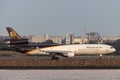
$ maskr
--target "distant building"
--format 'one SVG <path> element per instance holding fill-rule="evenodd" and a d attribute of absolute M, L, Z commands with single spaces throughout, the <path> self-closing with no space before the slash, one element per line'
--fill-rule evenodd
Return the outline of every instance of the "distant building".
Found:
<path fill-rule="evenodd" d="M 44 42 L 48 40 L 52 40 L 53 42 L 58 44 L 62 44 L 62 37 L 60 36 L 49 36 L 47 33 L 46 35 L 40 36 L 31 36 L 29 40 L 29 42 L 36 43 L 40 43 Z"/>
<path fill-rule="evenodd" d="M 75 37 L 74 40 L 74 44 L 84 44 L 88 43 L 88 39 L 86 37 L 80 36 L 82 37 Z"/>
<path fill-rule="evenodd" d="M 66 34 L 65 37 L 65 44 L 73 44 L 74 42 L 74 34 Z"/>
<path fill-rule="evenodd" d="M 83 44 L 83 39 L 82 41 L 81 37 L 75 37 L 74 40 L 74 44 Z"/>
<path fill-rule="evenodd" d="M 100 37 L 99 33 L 95 32 L 91 32 L 86 34 L 86 38 L 87 38 L 89 42 L 87 43 L 100 43 L 101 41 L 101 35 Z"/>
<path fill-rule="evenodd" d="M 77 37 L 73 34 L 66 34 L 64 39 L 62 39 L 62 36 L 50 36 L 47 34 L 46 34 L 42 36 L 37 36 L 33 35 L 29 36 L 22 36 L 22 38 L 26 38 L 30 41 L 28 42 L 35 43 L 41 43 L 46 41 L 49 40 L 53 41 L 54 43 L 61 44 L 80 44 L 95 43 L 104 43 L 113 42 L 120 39 L 120 36 L 101 36 L 96 32 L 89 32 L 91 33 L 87 33 L 87 34 L 83 36 L 79 36 Z M 7 36 L 0 35 L 0 40 L 1 42 L 5 40 L 3 39 L 11 39 L 9 38 L 11 37 Z"/>
<path fill-rule="evenodd" d="M 88 38 L 86 38 L 86 36 L 75 37 L 75 35 L 73 34 L 66 34 L 65 39 L 65 44 L 84 44 L 88 43 Z"/>
<path fill-rule="evenodd" d="M 100 37 L 102 38 L 102 42 L 105 43 L 109 42 L 113 42 L 120 39 L 120 36 L 102 36 L 104 37 Z"/>

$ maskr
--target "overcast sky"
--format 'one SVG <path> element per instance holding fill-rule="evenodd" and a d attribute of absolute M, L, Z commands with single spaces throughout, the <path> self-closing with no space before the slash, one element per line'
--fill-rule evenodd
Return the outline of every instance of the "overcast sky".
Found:
<path fill-rule="evenodd" d="M 9 27 L 13 27 L 19 34 L 24 35 L 32 35 L 30 34 L 37 35 L 42 35 L 47 33 L 51 35 L 60 35 L 62 36 L 66 34 L 67 33 L 73 33 L 76 35 L 83 35 L 87 32 L 98 32 L 103 36 L 120 36 L 120 0 L 0 0 L 0 34 L 3 35 L 8 35 L 6 30 L 5 28 L 11 26 Z"/>

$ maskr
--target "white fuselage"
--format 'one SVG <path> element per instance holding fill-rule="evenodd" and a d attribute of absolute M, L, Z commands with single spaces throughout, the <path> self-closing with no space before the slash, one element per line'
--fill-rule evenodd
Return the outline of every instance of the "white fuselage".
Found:
<path fill-rule="evenodd" d="M 36 49 L 26 52 L 26 54 L 46 54 L 44 55 L 54 53 L 58 54 L 59 53 L 64 55 L 66 53 L 70 54 L 68 53 L 74 53 L 74 55 L 79 54 L 100 54 L 100 55 L 104 54 L 108 54 L 116 51 L 116 49 L 109 45 L 101 44 L 75 44 L 71 45 L 66 45 L 56 46 L 48 47 L 37 49 Z"/>
<path fill-rule="evenodd" d="M 65 52 L 70 51 L 76 54 L 106 54 L 111 53 L 116 51 L 115 48 L 114 48 L 111 46 L 103 44 L 75 44 L 73 45 L 66 45 L 58 46 L 43 48 L 39 50 L 43 51 L 47 51 L 45 52 L 53 51 L 57 52 L 58 50 L 58 52 L 63 51 L 67 51 Z"/>
<path fill-rule="evenodd" d="M 74 45 L 69 45 L 55 46 L 51 47 L 41 48 L 40 51 L 47 52 L 62 52 L 60 51 L 65 52 L 72 52 L 76 54 L 106 54 L 111 53 L 116 51 L 116 49 L 111 46 L 103 44 L 72 44 Z"/>

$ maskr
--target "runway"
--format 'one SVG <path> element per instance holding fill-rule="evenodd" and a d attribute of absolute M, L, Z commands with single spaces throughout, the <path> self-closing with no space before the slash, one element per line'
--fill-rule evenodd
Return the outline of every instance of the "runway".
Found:
<path fill-rule="evenodd" d="M 82 56 L 84 55 L 75 56 L 71 58 L 64 57 L 60 57 L 63 59 L 55 60 L 51 60 L 51 56 L 31 55 L 27 55 L 15 52 L 11 52 L 10 51 L 6 52 L 1 52 L 0 55 L 0 69 L 111 69 L 115 68 L 116 69 L 120 69 L 120 56 L 118 55 L 104 55 L 101 57 L 97 55 L 86 55 Z"/>
<path fill-rule="evenodd" d="M 118 55 L 107 55 L 101 56 L 101 57 L 97 55 L 98 56 L 93 55 L 95 56 L 84 56 L 86 55 L 82 56 L 84 55 L 80 56 L 68 57 L 59 57 L 63 60 L 80 60 L 78 59 L 82 60 L 91 59 L 97 60 L 101 59 L 105 60 L 109 59 L 113 60 L 117 59 L 115 60 L 120 59 L 120 56 Z M 51 60 L 51 56 L 46 55 L 48 56 L 41 55 L 14 55 L 12 56 L 0 56 L 0 59 L 39 59 L 44 60 L 42 59 L 47 60 Z"/>
<path fill-rule="evenodd" d="M 12 51 L 0 51 L 0 59 L 39 59 L 44 60 L 42 59 L 47 60 L 51 60 L 51 56 L 47 55 L 29 55 L 25 54 Z M 97 55 L 78 55 L 80 56 L 76 55 L 75 56 L 70 58 L 68 57 L 61 57 L 63 56 L 59 57 L 62 58 L 64 60 L 77 60 L 81 59 L 79 60 L 92 59 L 97 60 L 101 59 L 105 59 L 105 60 L 109 59 L 113 60 L 116 59 L 120 59 L 120 55 L 105 55 L 101 56 Z"/>

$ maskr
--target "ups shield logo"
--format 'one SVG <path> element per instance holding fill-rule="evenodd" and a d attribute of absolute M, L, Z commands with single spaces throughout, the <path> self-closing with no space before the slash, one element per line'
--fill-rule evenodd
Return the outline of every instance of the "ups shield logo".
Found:
<path fill-rule="evenodd" d="M 16 33 L 12 31 L 11 33 L 10 31 L 10 34 L 11 38 L 17 39 L 15 38 L 17 38 L 17 34 Z"/>

